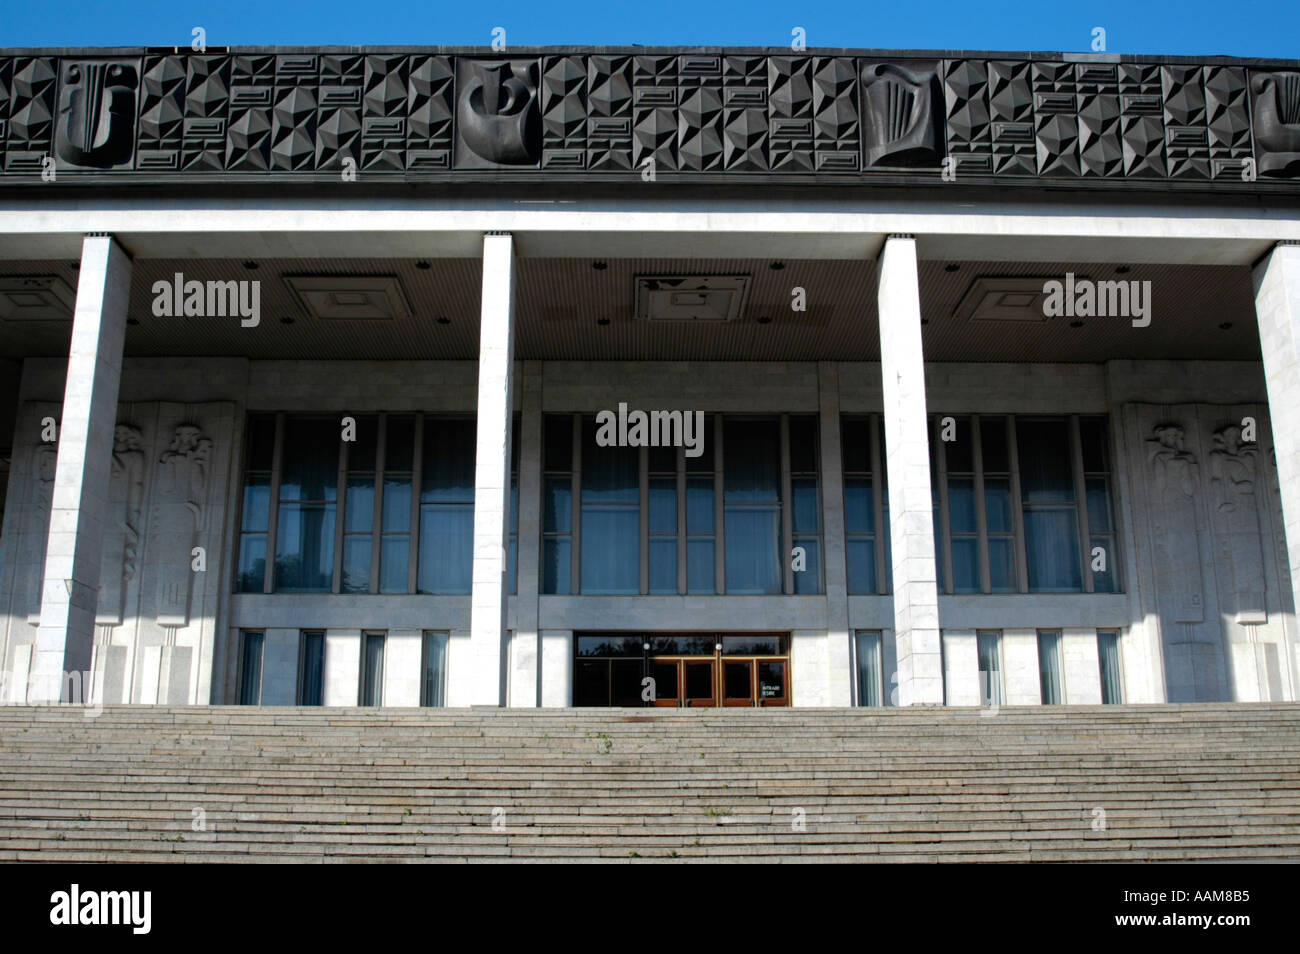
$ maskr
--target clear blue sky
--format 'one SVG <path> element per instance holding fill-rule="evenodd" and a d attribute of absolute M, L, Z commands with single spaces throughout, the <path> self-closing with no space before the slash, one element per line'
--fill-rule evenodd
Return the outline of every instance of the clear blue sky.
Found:
<path fill-rule="evenodd" d="M 189 46 L 192 27 L 204 27 L 209 45 L 488 45 L 495 27 L 505 27 L 508 45 L 721 45 L 786 46 L 796 25 L 805 29 L 809 46 L 1032 51 L 1089 51 L 1094 26 L 1106 29 L 1107 52 L 1300 58 L 1300 0 L 1162 0 L 1046 0 L 994 3 L 947 0 L 813 0 L 806 2 L 763 0 L 545 0 L 498 2 L 491 0 L 204 0 L 0 0 L 0 46 Z"/>

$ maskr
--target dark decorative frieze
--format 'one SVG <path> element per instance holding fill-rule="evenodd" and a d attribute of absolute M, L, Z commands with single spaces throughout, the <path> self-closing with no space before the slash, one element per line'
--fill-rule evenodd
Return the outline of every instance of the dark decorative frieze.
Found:
<path fill-rule="evenodd" d="M 379 180 L 540 174 L 597 180 L 668 174 L 668 182 L 692 178 L 928 182 L 944 177 L 967 183 L 1179 183 L 1212 188 L 1300 182 L 1300 70 L 1221 62 L 1211 65 L 1090 60 L 879 57 L 714 50 L 439 54 L 435 52 L 175 52 L 0 55 L 0 185 L 40 182 L 52 163 L 59 182 L 133 180 L 238 181 L 251 178 L 326 180 L 353 172 Z"/>

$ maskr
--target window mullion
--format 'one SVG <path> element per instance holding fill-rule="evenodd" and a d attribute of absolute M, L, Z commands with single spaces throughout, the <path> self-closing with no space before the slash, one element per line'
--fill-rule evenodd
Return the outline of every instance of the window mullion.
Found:
<path fill-rule="evenodd" d="M 877 414 L 873 414 L 869 417 L 872 488 L 873 519 L 875 530 L 873 541 L 876 557 L 876 588 L 879 595 L 888 595 L 892 578 L 892 568 L 886 565 L 887 556 L 885 544 L 885 531 L 884 520 L 888 519 L 888 515 L 884 513 L 883 496 L 884 475 L 882 469 L 880 439 L 880 422 Z"/>
<path fill-rule="evenodd" d="M 278 543 L 278 515 L 282 469 L 282 451 L 285 427 L 285 414 L 277 413 L 275 419 L 275 432 L 271 480 L 264 580 L 264 593 L 272 593 L 274 589 L 275 554 Z"/>
<path fill-rule="evenodd" d="M 581 512 L 582 416 L 575 412 L 572 416 L 572 452 L 571 463 L 572 471 L 571 482 L 570 527 L 571 553 L 570 594 L 577 595 L 581 593 Z"/>
<path fill-rule="evenodd" d="M 938 472 L 937 483 L 939 494 L 941 541 L 941 557 L 944 568 L 944 594 L 953 594 L 954 586 L 946 463 L 945 442 L 941 439 L 943 415 L 937 415 L 934 423 L 935 461 Z"/>
<path fill-rule="evenodd" d="M 991 575 L 984 481 L 980 420 L 978 415 L 971 415 L 971 433 L 974 474 L 974 480 L 978 541 L 978 556 L 981 592 L 986 594 L 991 593 Z"/>
<path fill-rule="evenodd" d="M 341 592 L 346 504 L 346 490 L 349 455 L 349 442 L 340 440 L 339 444 L 337 482 L 335 503 L 336 507 L 335 524 L 334 558 L 332 592 L 336 594 Z"/>
<path fill-rule="evenodd" d="M 783 590 L 786 595 L 794 593 L 794 575 L 791 556 L 793 549 L 792 506 L 792 485 L 789 446 L 789 419 L 787 414 L 781 414 L 779 419 L 781 486 L 782 501 L 781 514 L 781 530 L 782 548 L 779 557 L 782 570 Z"/>
<path fill-rule="evenodd" d="M 677 529 L 678 533 L 677 546 L 677 586 L 679 594 L 685 595 L 688 590 L 687 562 L 688 558 L 686 511 L 687 503 L 687 489 L 684 447 L 679 447 L 675 449 L 677 501 Z"/>
<path fill-rule="evenodd" d="M 639 534 L 639 592 L 643 595 L 649 594 L 649 452 L 647 447 L 643 446 L 638 451 Z"/>
<path fill-rule="evenodd" d="M 724 464 L 723 439 L 723 415 L 717 412 L 714 416 L 714 461 L 715 561 L 715 592 L 719 595 L 725 594 L 725 514 L 724 495 L 725 485 L 723 473 Z"/>
<path fill-rule="evenodd" d="M 417 411 L 414 422 L 410 514 L 408 545 L 408 594 L 417 593 L 418 569 L 418 560 L 421 486 L 423 465 L 424 414 Z"/>
<path fill-rule="evenodd" d="M 380 568 L 382 537 L 383 529 L 382 525 L 384 482 L 384 469 L 386 453 L 387 414 L 381 413 L 378 420 L 374 484 L 370 573 L 370 584 L 369 591 L 374 594 L 379 592 L 380 582 Z"/>
<path fill-rule="evenodd" d="M 1075 503 L 1080 539 L 1081 577 L 1085 593 L 1094 593 L 1094 583 L 1091 567 L 1091 542 L 1089 516 L 1087 512 L 1086 481 L 1084 475 L 1081 448 L 1080 424 L 1078 415 L 1071 415 L 1069 419 L 1069 435 L 1072 470 L 1075 493 Z"/>
<path fill-rule="evenodd" d="M 1015 537 L 1017 583 L 1017 592 L 1028 593 L 1027 546 L 1023 508 L 1015 416 L 1008 414 L 1006 419 L 1012 503 L 1013 529 Z"/>

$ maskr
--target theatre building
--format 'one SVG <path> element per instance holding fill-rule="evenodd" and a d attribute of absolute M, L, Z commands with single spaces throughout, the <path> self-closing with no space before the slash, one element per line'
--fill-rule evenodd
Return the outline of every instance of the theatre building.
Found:
<path fill-rule="evenodd" d="M 1300 566 L 1300 62 L 1101 55 L 722 49 L 0 49 L 0 674 L 8 703 L 89 697 L 99 703 L 369 706 L 948 706 L 1297 700 L 1300 676 L 1294 585 Z"/>

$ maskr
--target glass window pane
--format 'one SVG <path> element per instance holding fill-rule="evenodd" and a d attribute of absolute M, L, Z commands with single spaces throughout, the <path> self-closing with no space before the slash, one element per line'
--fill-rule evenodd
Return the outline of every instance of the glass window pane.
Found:
<path fill-rule="evenodd" d="M 242 513 L 241 528 L 247 531 L 266 531 L 269 527 L 270 489 L 270 474 L 249 474 L 245 479 Z"/>
<path fill-rule="evenodd" d="M 1094 591 L 1100 593 L 1110 593 L 1119 592 L 1117 588 L 1115 542 L 1113 536 L 1093 536 L 1091 540 L 1089 560 L 1092 568 Z M 1105 569 L 1101 570 L 1095 568 L 1100 562 L 1096 554 L 1097 548 L 1101 548 Z"/>
<path fill-rule="evenodd" d="M 968 532 L 973 533 L 977 531 L 977 527 L 974 479 L 970 477 L 950 477 L 948 481 L 949 515 L 951 532 L 956 533 Z"/>
<path fill-rule="evenodd" d="M 1010 471 L 1006 424 L 1006 418 L 999 416 L 993 417 L 981 416 L 980 421 L 982 460 L 982 465 L 985 473 L 1006 473 Z"/>
<path fill-rule="evenodd" d="M 376 415 L 355 415 L 356 425 L 355 440 L 348 444 L 347 464 L 349 471 L 371 471 L 375 469 L 377 453 L 378 419 Z"/>
<path fill-rule="evenodd" d="M 684 455 L 686 469 L 688 473 L 710 473 L 714 471 L 716 458 L 714 446 L 714 420 L 713 415 L 705 415 L 703 437 L 696 440 L 701 440 L 702 453 L 697 456 Z"/>
<path fill-rule="evenodd" d="M 1040 696 L 1043 704 L 1053 705 L 1062 703 L 1060 647 L 1060 633 L 1039 633 L 1038 640 L 1040 679 Z"/>
<path fill-rule="evenodd" d="M 989 553 L 991 593 L 1007 593 L 1016 591 L 1016 572 L 1014 560 L 1014 547 L 1011 537 L 990 537 L 989 542 Z"/>
<path fill-rule="evenodd" d="M 411 471 L 413 467 L 414 443 L 414 430 L 415 420 L 413 416 L 403 415 L 389 415 L 387 421 L 385 459 L 385 470 L 395 472 Z"/>
<path fill-rule="evenodd" d="M 472 501 L 474 496 L 475 445 L 476 439 L 475 420 L 465 419 L 426 418 L 424 425 L 424 438 L 422 446 L 421 500 L 425 502 L 444 501 Z"/>
<path fill-rule="evenodd" d="M 1082 417 L 1080 421 L 1080 439 L 1082 459 L 1084 470 L 1088 472 L 1103 472 L 1108 470 L 1106 422 L 1104 418 Z"/>
<path fill-rule="evenodd" d="M 616 502 L 639 503 L 639 449 L 632 447 L 599 447 L 595 439 L 597 430 L 594 420 L 586 420 L 584 424 L 584 441 L 582 451 L 582 500 L 584 504 L 591 502 Z"/>
<path fill-rule="evenodd" d="M 302 677 L 299 704 L 306 706 L 319 706 L 323 704 L 324 646 L 324 633 L 309 633 L 304 635 L 302 648 L 303 656 Z"/>
<path fill-rule="evenodd" d="M 753 700 L 753 662 L 727 662 L 723 664 L 724 698 L 735 701 L 744 700 Z"/>
<path fill-rule="evenodd" d="M 1053 591 L 1069 591 L 1076 592 L 1081 590 L 1081 576 L 1076 515 L 1072 509 L 1054 509 L 1050 510 L 1028 510 L 1024 513 L 1029 586 L 1030 592 Z"/>
<path fill-rule="evenodd" d="M 362 684 L 362 697 L 359 703 L 364 706 L 377 706 L 382 704 L 383 692 L 383 665 L 385 636 L 368 633 L 365 637 L 365 654 Z"/>
<path fill-rule="evenodd" d="M 951 473 L 970 473 L 974 470 L 971 421 L 969 417 L 955 417 L 955 439 L 943 442 L 946 470 Z"/>
<path fill-rule="evenodd" d="M 544 485 L 544 532 L 568 532 L 571 528 L 571 504 L 572 484 L 570 476 L 562 477 L 546 477 Z"/>
<path fill-rule="evenodd" d="M 1003 532 L 1011 532 L 1013 528 L 1013 512 L 1009 478 L 985 478 L 985 488 L 987 528 L 990 533 Z"/>
<path fill-rule="evenodd" d="M 370 532 L 373 526 L 375 481 L 373 474 L 350 474 L 347 480 L 345 514 L 345 531 L 350 533 L 355 532 Z"/>
<path fill-rule="evenodd" d="M 678 593 L 677 582 L 677 537 L 665 537 L 663 538 L 652 538 L 649 542 L 650 575 L 649 590 L 651 594 L 674 594 Z"/>
<path fill-rule="evenodd" d="M 1002 704 L 1002 689 L 999 652 L 999 638 L 997 634 L 979 633 L 977 637 L 977 646 L 981 696 L 981 704 L 988 706 Z"/>
<path fill-rule="evenodd" d="M 670 446 L 648 447 L 648 468 L 650 473 L 676 474 L 677 448 Z"/>
<path fill-rule="evenodd" d="M 871 469 L 870 424 L 869 419 L 859 418 L 844 418 L 841 423 L 841 452 L 844 472 L 869 473 Z"/>
<path fill-rule="evenodd" d="M 626 594 L 639 592 L 639 508 L 591 504 L 584 504 L 582 516 L 581 563 L 581 589 L 584 594 Z"/>
<path fill-rule="evenodd" d="M 615 660 L 610 663 L 611 675 L 612 704 L 616 706 L 629 707 L 638 707 L 642 705 L 641 695 L 642 689 L 641 681 L 643 677 L 644 667 L 640 659 L 634 660 Z"/>
<path fill-rule="evenodd" d="M 587 660 L 579 659 L 575 668 L 574 705 L 581 707 L 606 706 L 610 705 L 610 663 L 605 660 Z"/>
<path fill-rule="evenodd" d="M 411 476 L 386 476 L 384 482 L 384 496 L 382 510 L 382 529 L 385 533 L 394 532 L 406 532 L 410 531 L 411 513 Z"/>
<path fill-rule="evenodd" d="M 1023 498 L 1026 503 L 1047 502 L 1068 502 L 1074 500 L 1073 480 L 1067 422 L 1060 420 L 1018 419 L 1016 423 Z"/>
<path fill-rule="evenodd" d="M 341 429 L 337 419 L 290 418 L 286 421 L 284 431 L 284 448 L 281 461 L 281 500 L 335 500 L 337 491 Z"/>
<path fill-rule="evenodd" d="M 417 591 L 423 593 L 451 594 L 470 593 L 471 587 L 473 552 L 473 504 L 430 504 L 421 507 L 418 549 Z"/>
<path fill-rule="evenodd" d="M 241 705 L 258 705 L 261 701 L 261 689 L 263 650 L 263 635 L 259 633 L 245 633 L 243 639 L 243 650 L 241 664 L 240 687 Z"/>
<path fill-rule="evenodd" d="M 980 578 L 978 562 L 978 537 L 953 537 L 952 542 L 953 576 L 954 593 L 976 593 L 981 592 Z"/>
<path fill-rule="evenodd" d="M 1098 633 L 1099 653 L 1099 663 L 1103 704 L 1119 704 L 1123 702 L 1122 681 L 1118 643 L 1118 634 L 1113 632 Z"/>
<path fill-rule="evenodd" d="M 780 655 L 786 651 L 781 636 L 743 635 L 741 636 L 722 636 L 723 655 Z"/>
<path fill-rule="evenodd" d="M 759 700 L 785 698 L 787 694 L 786 675 L 786 663 L 782 661 L 772 661 L 760 660 L 757 664 L 759 683 Z"/>
<path fill-rule="evenodd" d="M 266 533 L 244 534 L 241 538 L 238 568 L 237 592 L 263 592 L 265 579 L 266 547 Z"/>
<path fill-rule="evenodd" d="M 448 633 L 424 633 L 423 666 L 421 688 L 421 706 L 438 707 L 445 705 L 446 665 Z"/>
<path fill-rule="evenodd" d="M 268 414 L 250 415 L 248 434 L 246 440 L 248 450 L 247 452 L 246 469 L 252 471 L 262 470 L 267 471 L 272 470 L 275 434 L 275 416 Z"/>
<path fill-rule="evenodd" d="M 342 577 L 341 590 L 346 593 L 363 593 L 370 591 L 371 537 L 367 534 L 346 536 L 344 542 Z"/>
<path fill-rule="evenodd" d="M 569 594 L 571 590 L 570 578 L 571 574 L 571 551 L 569 538 L 548 538 L 543 541 L 543 594 Z"/>
<path fill-rule="evenodd" d="M 729 507 L 725 510 L 726 572 L 726 591 L 730 594 L 753 594 L 778 593 L 782 592 L 779 555 L 780 527 L 780 509 L 776 507 Z"/>
<path fill-rule="evenodd" d="M 675 478 L 651 478 L 649 490 L 649 533 L 668 533 L 675 534 L 677 530 L 677 490 Z"/>
<path fill-rule="evenodd" d="M 880 706 L 883 688 L 880 676 L 880 634 L 859 632 L 855 637 L 856 649 L 858 706 Z"/>
<path fill-rule="evenodd" d="M 712 533 L 714 529 L 714 482 L 712 477 L 705 478 L 689 478 L 687 482 L 687 533 Z"/>
<path fill-rule="evenodd" d="M 816 474 L 819 470 L 817 458 L 817 417 L 808 415 L 793 415 L 788 418 L 790 467 L 793 473 Z"/>
<path fill-rule="evenodd" d="M 281 503 L 279 513 L 276 553 L 275 588 L 276 592 L 330 592 L 333 584 L 335 509 L 333 504 Z"/>
<path fill-rule="evenodd" d="M 688 594 L 711 594 L 715 592 L 715 547 L 713 538 L 689 539 L 687 545 L 687 562 Z"/>
<path fill-rule="evenodd" d="M 937 590 L 941 593 L 946 592 L 945 562 L 943 556 L 943 549 L 940 507 L 937 500 L 933 503 L 932 520 L 934 539 L 934 549 Z"/>
<path fill-rule="evenodd" d="M 848 593 L 856 595 L 875 595 L 877 591 L 875 568 L 875 547 L 874 540 L 870 538 L 849 538 L 846 543 L 848 571 Z"/>
<path fill-rule="evenodd" d="M 1111 518 L 1110 495 L 1106 478 L 1087 478 L 1086 483 L 1089 528 L 1094 531 L 1109 531 L 1113 529 Z"/>
<path fill-rule="evenodd" d="M 792 506 L 792 524 L 794 532 L 816 533 L 820 531 L 817 477 L 796 477 L 791 480 Z"/>
<path fill-rule="evenodd" d="M 547 415 L 545 419 L 544 450 L 545 460 L 544 467 L 546 471 L 568 472 L 572 470 L 572 419 L 570 415 Z"/>
<path fill-rule="evenodd" d="M 780 501 L 779 427 L 776 421 L 729 418 L 724 421 L 724 498 L 727 503 Z"/>
<path fill-rule="evenodd" d="M 847 533 L 870 533 L 875 531 L 875 516 L 873 502 L 873 489 L 870 477 L 848 477 L 845 481 L 845 524 Z"/>
<path fill-rule="evenodd" d="M 381 548 L 380 589 L 381 593 L 407 593 L 409 589 L 408 573 L 410 544 L 408 534 L 382 538 Z"/>
<path fill-rule="evenodd" d="M 821 575 L 820 539 L 815 537 L 795 537 L 794 542 L 795 546 L 802 547 L 805 552 L 805 569 L 793 573 L 794 581 L 794 593 L 799 594 L 816 594 L 822 592 Z"/>

